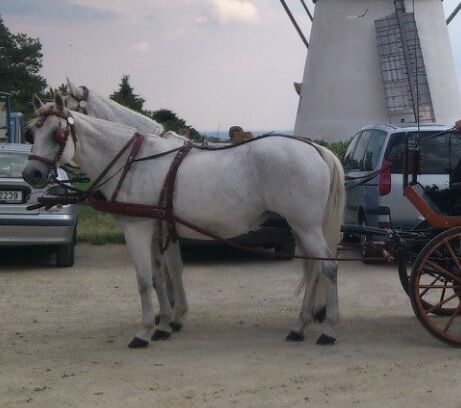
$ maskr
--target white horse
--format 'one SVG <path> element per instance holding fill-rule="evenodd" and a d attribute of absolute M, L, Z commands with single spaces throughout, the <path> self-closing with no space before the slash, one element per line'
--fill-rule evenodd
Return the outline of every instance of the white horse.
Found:
<path fill-rule="evenodd" d="M 188 139 L 171 131 L 165 133 L 163 126 L 155 121 L 128 108 L 108 98 L 104 98 L 85 86 L 76 86 L 67 76 L 67 89 L 68 93 L 64 98 L 65 107 L 73 111 L 81 112 L 94 117 L 119 123 L 137 128 L 142 133 L 160 135 L 182 146 Z M 174 287 L 184 288 L 182 282 L 171 283 L 176 279 L 182 279 L 182 260 L 177 258 L 181 256 L 179 249 L 175 243 L 165 255 L 167 262 L 163 262 L 166 279 L 169 299 L 171 304 L 175 305 L 175 300 L 179 302 L 179 307 L 183 310 L 187 310 L 187 303 L 183 289 L 176 293 Z M 325 289 L 321 278 L 315 282 L 312 292 L 313 302 L 317 305 L 314 314 L 315 319 L 323 322 L 325 310 Z M 332 152 L 326 148 L 316 144 L 317 148 L 329 165 L 331 173 L 339 164 Z M 176 320 L 171 323 L 174 328 L 179 328 L 182 324 L 181 316 L 176 316 Z M 308 262 L 308 268 L 319 267 L 318 262 Z M 169 269 L 173 266 L 181 267 L 179 271 Z M 177 255 L 175 259 L 169 261 L 169 257 L 174 257 Z M 332 241 L 331 246 L 336 245 Z M 333 237 L 333 241 L 337 238 Z"/>
<path fill-rule="evenodd" d="M 142 133 L 146 133 L 164 137 L 164 138 L 175 141 L 182 144 L 190 139 L 171 131 L 165 132 L 164 128 L 162 125 L 146 116 L 127 108 L 111 99 L 102 97 L 93 91 L 83 86 L 77 87 L 67 77 L 67 86 L 68 94 L 64 98 L 66 108 L 78 112 L 85 113 L 90 116 L 122 124 L 136 128 Z"/>
<path fill-rule="evenodd" d="M 145 135 L 151 134 L 163 137 L 174 142 L 179 146 L 183 145 L 188 139 L 172 131 L 165 132 L 164 127 L 160 124 L 144 115 L 129 109 L 110 99 L 99 96 L 98 94 L 84 86 L 77 87 L 67 77 L 67 87 L 68 95 L 63 97 L 66 108 L 77 112 L 81 112 L 93 117 L 133 127 L 139 130 L 139 132 Z M 157 259 L 161 262 L 161 269 L 165 275 L 167 291 L 169 300 L 174 312 L 172 321 L 169 325 L 175 330 L 181 330 L 184 317 L 188 310 L 187 300 L 182 279 L 183 267 L 179 244 L 178 242 L 171 242 L 163 255 L 156 254 Z M 160 316 L 156 316 L 157 324 Z"/>
<path fill-rule="evenodd" d="M 192 150 L 185 159 L 177 174 L 174 199 L 174 214 L 181 218 L 223 238 L 230 238 L 247 232 L 261 224 L 267 212 L 275 212 L 285 217 L 299 240 L 302 253 L 314 257 L 328 258 L 334 257 L 340 229 L 345 197 L 343 172 L 337 159 L 329 161 L 312 145 L 295 140 L 278 137 L 273 137 L 222 151 L 206 151 Z M 133 135 L 135 129 L 75 113 L 72 114 L 76 139 L 68 138 L 61 154 L 56 135 L 70 124 L 63 117 L 68 115 L 61 97 L 57 95 L 54 103 L 39 108 L 37 113 L 43 115 L 41 126 L 33 126 L 34 144 L 32 152 L 36 159 L 29 161 L 23 173 L 24 179 L 34 187 L 45 187 L 53 160 L 59 157 L 58 165 L 74 160 L 93 181 Z M 164 279 L 152 251 L 158 236 L 156 220 L 126 216 L 116 216 L 125 236 L 128 249 L 135 264 L 142 307 L 142 328 L 130 343 L 130 347 L 146 347 L 152 335 L 156 339 L 164 333 L 170 333 L 171 308 L 167 298 Z M 151 205 L 158 200 L 165 176 L 174 157 L 170 155 L 134 164 L 119 192 L 119 201 Z M 335 325 L 338 318 L 337 278 L 337 262 L 323 259 L 321 271 L 326 283 L 326 321 L 322 335 L 316 341 L 320 344 L 331 344 L 336 340 Z M 312 318 L 311 288 L 317 277 L 309 272 L 304 264 L 306 291 L 298 321 L 287 338 L 296 341 L 302 337 L 305 326 Z M 151 136 L 145 140 L 139 153 L 141 157 L 166 151 L 177 145 L 160 137 Z M 156 282 L 155 289 L 159 300 L 161 320 L 156 331 L 151 297 L 152 279 Z M 195 239 L 204 237 L 188 228 L 178 224 L 177 229 L 180 236 Z M 100 188 L 105 197 L 110 197 L 117 184 L 117 179 L 112 179 Z M 208 176 L 211 171 L 215 175 L 211 180 Z M 46 160 L 36 160 L 38 156 Z"/>

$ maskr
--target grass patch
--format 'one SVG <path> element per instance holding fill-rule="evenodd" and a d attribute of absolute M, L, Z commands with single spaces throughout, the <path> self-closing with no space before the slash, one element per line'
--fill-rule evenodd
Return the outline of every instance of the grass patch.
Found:
<path fill-rule="evenodd" d="M 108 214 L 95 210 L 91 207 L 86 205 L 80 205 L 79 219 L 77 233 L 77 243 L 88 243 L 94 245 L 117 244 L 123 244 L 125 243 L 123 235 L 112 216 Z"/>

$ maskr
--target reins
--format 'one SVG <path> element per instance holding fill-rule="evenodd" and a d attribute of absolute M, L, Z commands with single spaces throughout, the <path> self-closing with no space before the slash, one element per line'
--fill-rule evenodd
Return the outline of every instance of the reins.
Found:
<path fill-rule="evenodd" d="M 182 162 L 191 149 L 211 151 L 217 151 L 229 149 L 270 137 L 283 137 L 304 142 L 314 147 L 321 154 L 319 150 L 313 142 L 306 138 L 277 134 L 267 134 L 244 142 L 240 144 L 227 146 L 197 146 L 189 142 L 179 147 L 163 152 L 138 158 L 139 151 L 144 140 L 144 136 L 136 132 L 99 174 L 86 191 L 80 190 L 61 181 L 54 177 L 56 183 L 72 193 L 61 196 L 44 196 L 38 198 L 38 203 L 27 207 L 28 210 L 44 207 L 48 209 L 56 205 L 76 204 L 87 201 L 94 209 L 119 215 L 134 216 L 157 219 L 159 234 L 158 240 L 160 252 L 163 253 L 167 248 L 170 241 L 174 242 L 178 240 L 175 224 L 179 224 L 223 244 L 248 252 L 273 258 L 281 257 L 322 261 L 354 261 L 361 260 L 361 258 L 342 258 L 314 257 L 281 253 L 274 253 L 241 245 L 223 238 L 175 215 L 173 211 L 173 199 L 176 176 Z M 117 197 L 126 177 L 134 163 L 152 160 L 172 154 L 176 153 L 165 178 L 157 206 L 123 202 L 118 201 Z M 34 155 L 29 156 L 29 159 L 43 161 L 51 165 L 50 172 L 55 169 L 62 155 L 70 133 L 76 145 L 77 140 L 73 126 L 74 122 L 72 116 L 52 112 L 42 115 L 38 127 L 42 126 L 47 116 L 54 115 L 66 119 L 67 124 L 64 137 L 54 136 L 59 145 L 59 149 L 53 160 Z M 97 190 L 121 172 L 122 173 L 111 196 L 109 201 Z M 110 176 L 106 178 L 110 171 L 131 146 L 130 152 L 124 164 Z M 164 238 L 162 221 L 167 222 L 168 235 Z"/>

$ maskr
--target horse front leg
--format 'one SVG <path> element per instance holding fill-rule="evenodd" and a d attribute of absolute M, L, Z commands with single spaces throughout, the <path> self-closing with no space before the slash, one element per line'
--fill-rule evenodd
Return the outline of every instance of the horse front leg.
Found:
<path fill-rule="evenodd" d="M 162 283 L 161 277 L 162 273 L 161 268 L 153 262 L 152 249 L 152 241 L 155 230 L 154 222 L 150 220 L 141 220 L 123 219 L 119 221 L 124 234 L 128 251 L 135 265 L 139 295 L 140 293 L 142 312 L 142 329 L 138 331 L 129 345 L 130 348 L 141 348 L 147 346 L 152 335 L 155 335 L 154 312 L 152 300 L 152 284 L 153 280 Z M 171 309 L 168 302 L 165 288 L 163 283 L 163 288 L 156 289 L 162 315 L 171 315 Z M 168 326 L 164 332 L 172 331 Z"/>
<path fill-rule="evenodd" d="M 180 249 L 179 242 L 173 243 L 171 242 L 164 254 L 164 258 L 168 272 L 168 277 L 173 293 L 174 302 L 173 305 L 173 313 L 172 320 L 169 324 L 173 331 L 180 331 L 183 325 L 183 320 L 188 310 L 188 305 L 182 277 L 183 273 L 183 266 Z"/>

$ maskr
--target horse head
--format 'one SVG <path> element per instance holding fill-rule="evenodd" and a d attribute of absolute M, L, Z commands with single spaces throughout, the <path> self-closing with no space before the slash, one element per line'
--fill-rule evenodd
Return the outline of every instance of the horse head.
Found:
<path fill-rule="evenodd" d="M 74 120 L 69 111 L 65 108 L 63 99 L 61 95 L 56 94 L 54 103 L 43 104 L 35 94 L 32 102 L 36 113 L 39 117 L 31 122 L 26 134 L 27 140 L 33 144 L 31 154 L 28 159 L 28 163 L 24 169 L 22 174 L 25 181 L 33 187 L 38 188 L 42 188 L 47 185 L 51 175 L 57 168 L 60 164 L 70 163 L 74 156 L 76 151 L 76 138 L 74 126 Z"/>
<path fill-rule="evenodd" d="M 87 112 L 87 100 L 89 92 L 88 88 L 84 86 L 78 87 L 72 83 L 67 76 L 67 88 L 68 94 L 63 97 L 64 103 L 66 108 L 70 110 L 75 111 L 86 114 Z"/>

